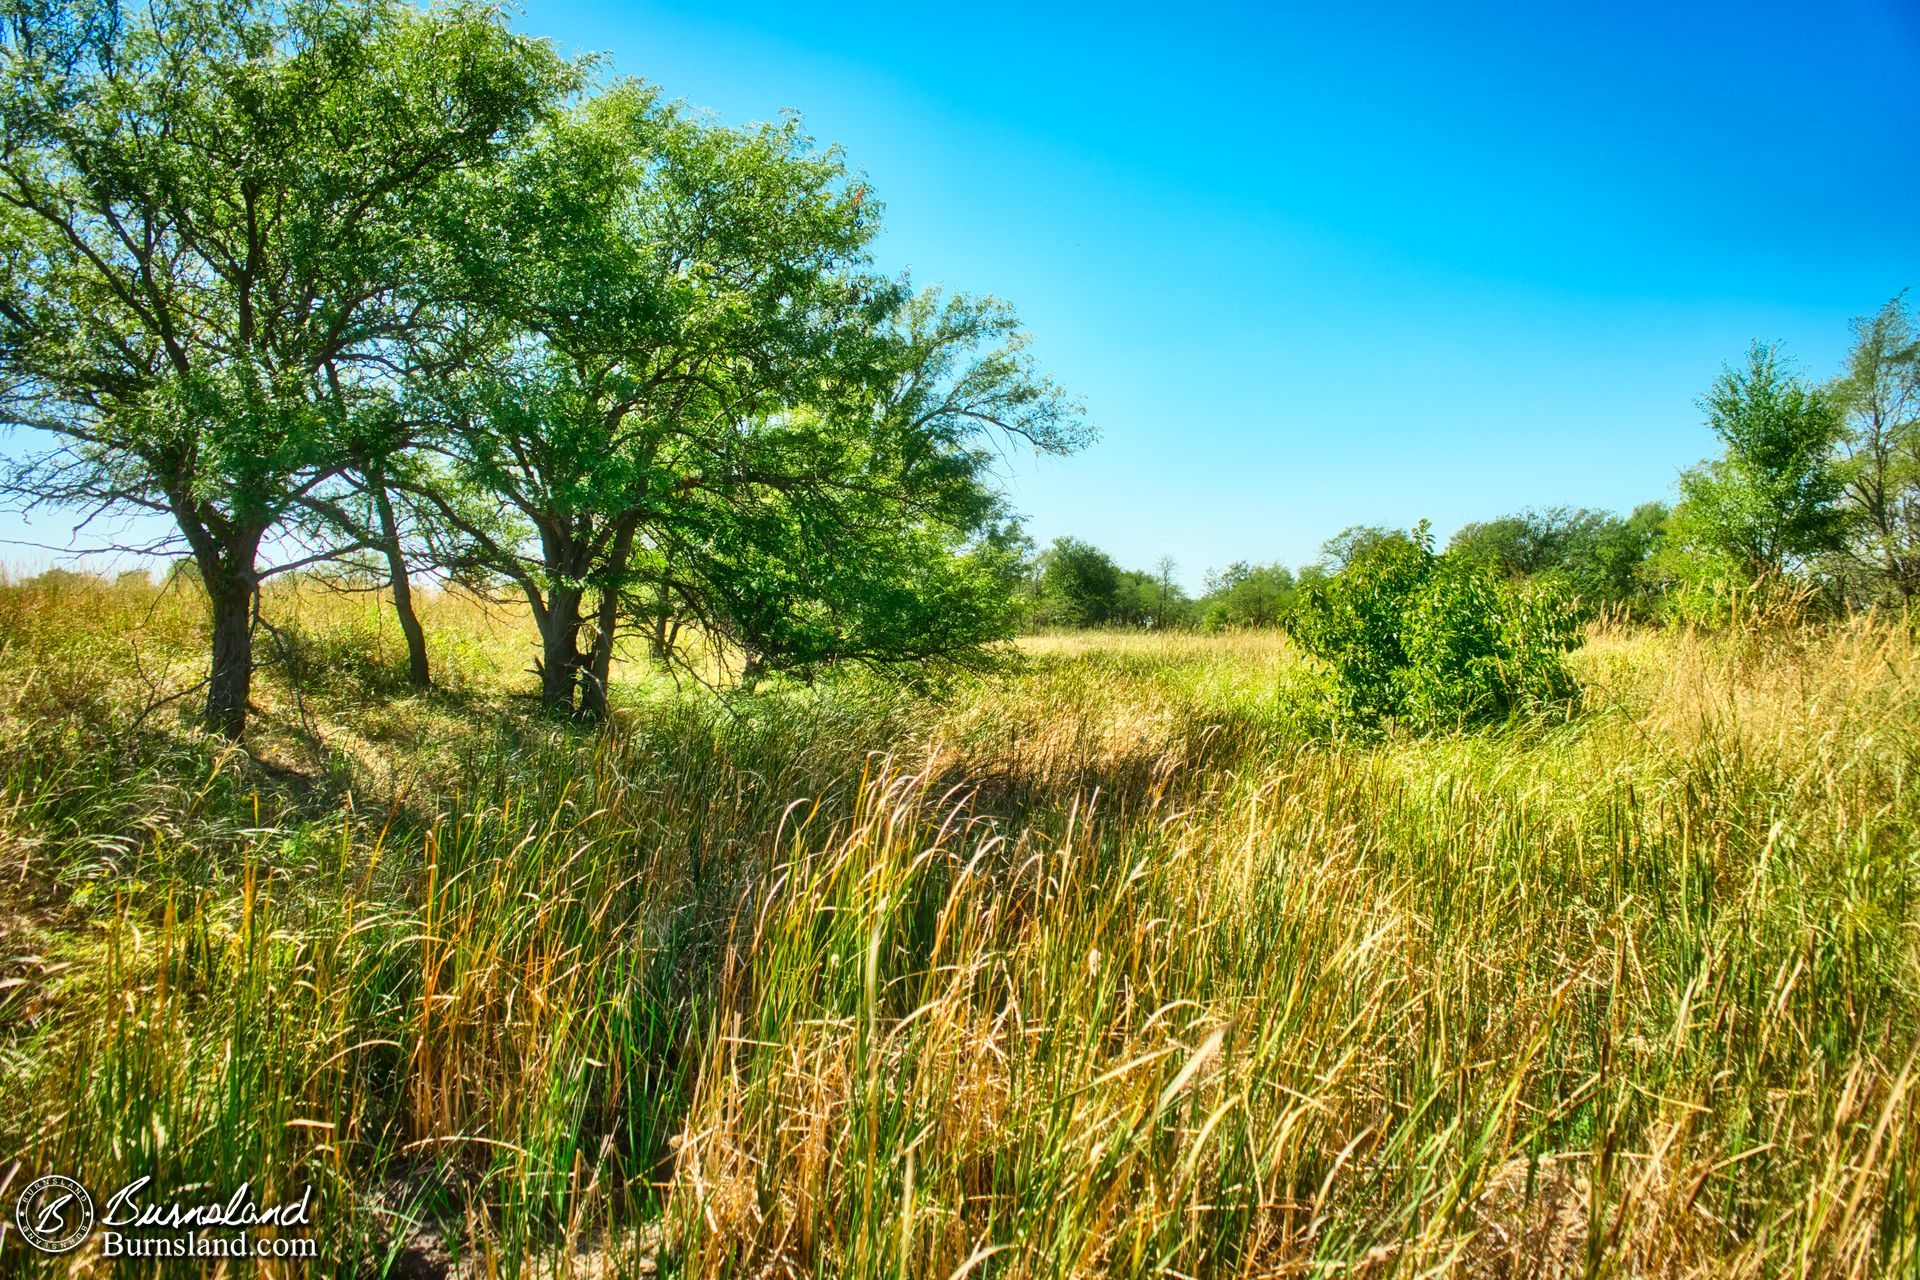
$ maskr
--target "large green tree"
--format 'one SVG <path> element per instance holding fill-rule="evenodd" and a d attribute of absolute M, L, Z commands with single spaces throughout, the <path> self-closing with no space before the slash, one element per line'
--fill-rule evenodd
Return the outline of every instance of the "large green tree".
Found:
<path fill-rule="evenodd" d="M 409 488 L 465 539 L 457 560 L 464 570 L 511 584 L 528 602 L 542 637 L 542 702 L 556 712 L 602 713 L 623 591 L 658 570 L 649 532 L 703 490 L 734 487 L 743 426 L 790 404 L 801 384 L 857 356 L 862 323 L 895 304 L 889 289 L 855 274 L 879 211 L 836 152 L 816 149 L 794 119 L 740 131 L 719 127 L 663 102 L 651 87 L 625 81 L 550 120 L 487 185 L 474 187 L 475 223 L 500 230 L 478 237 L 453 224 L 447 242 L 477 357 L 434 390 L 442 426 L 424 446 L 440 466 Z M 495 495 L 508 518 L 484 521 L 458 501 L 461 491 Z"/>
<path fill-rule="evenodd" d="M 544 44 L 511 34 L 495 11 L 454 5 L 423 11 L 403 3 L 162 0 L 128 9 L 106 0 L 6 1 L 0 9 L 0 404 L 7 422 L 50 432 L 61 444 L 9 478 L 27 500 L 163 513 L 197 566 L 212 608 L 206 717 L 213 727 L 237 737 L 247 721 L 253 608 L 263 577 L 343 550 L 335 543 L 275 558 L 275 530 L 351 465 L 346 439 L 362 411 L 387 412 L 387 392 L 423 312 L 421 255 L 452 184 L 487 166 L 574 84 L 577 74 Z"/>
<path fill-rule="evenodd" d="M 1078 410 L 1035 370 L 1012 311 L 994 300 L 941 299 L 873 275 L 865 259 L 880 207 L 837 150 L 817 148 L 794 119 L 736 130 L 688 114 L 640 83 L 620 83 L 547 122 L 488 187 L 469 187 L 496 239 L 453 232 L 445 245 L 471 323 L 461 337 L 478 356 L 425 392 L 440 420 L 416 450 L 434 465 L 398 486 L 462 540 L 451 562 L 464 574 L 508 584 L 526 599 L 540 631 L 542 700 L 552 712 L 604 716 L 616 640 L 623 625 L 640 618 L 659 657 L 674 656 L 681 622 L 745 655 L 750 669 L 946 657 L 1006 632 L 1004 576 L 988 535 L 1003 514 L 991 479 L 989 435 L 1011 435 L 1056 452 L 1078 443 Z M 496 495 L 505 517 L 485 519 L 468 495 Z"/>
<path fill-rule="evenodd" d="M 1888 598 L 1910 604 L 1920 592 L 1920 340 L 1904 295 L 1894 298 L 1872 316 L 1854 321 L 1855 342 L 1845 372 L 1830 390 L 1846 413 L 1839 471 L 1852 521 L 1847 547 L 1854 569 L 1867 581 L 1869 598 Z"/>
<path fill-rule="evenodd" d="M 1730 563 L 1749 577 L 1780 576 L 1839 546 L 1847 521 L 1840 504 L 1844 485 L 1833 455 L 1843 429 L 1839 403 L 1834 397 L 1794 376 L 1774 346 L 1755 342 L 1744 367 L 1724 369 L 1701 402 L 1709 425 L 1725 447 L 1724 455 L 1681 474 L 1682 502 L 1674 514 L 1674 530 L 1683 546 Z"/>
<path fill-rule="evenodd" d="M 654 605 L 700 621 L 704 635 L 725 637 L 745 657 L 749 679 L 763 671 L 850 662 L 874 666 L 972 659 L 984 644 L 1012 635 L 1027 540 L 1008 521 L 993 470 L 1002 445 L 1014 441 L 1052 455 L 1076 449 L 1088 436 L 1077 405 L 1036 368 L 1014 311 L 999 300 L 925 292 L 906 296 L 836 377 L 815 378 L 797 404 L 737 430 L 726 484 L 702 484 L 646 530 L 665 572 Z"/>

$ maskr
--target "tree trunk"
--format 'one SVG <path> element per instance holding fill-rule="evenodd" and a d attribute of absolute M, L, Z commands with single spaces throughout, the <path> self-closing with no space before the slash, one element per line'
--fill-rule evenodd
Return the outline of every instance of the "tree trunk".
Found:
<path fill-rule="evenodd" d="M 597 600 L 596 627 L 591 648 L 581 682 L 581 712 L 584 718 L 595 721 L 605 720 L 609 710 L 609 693 L 608 686 L 618 610 L 618 591 L 609 587 L 600 589 Z"/>
<path fill-rule="evenodd" d="M 251 682 L 252 584 L 234 574 L 203 569 L 202 574 L 210 600 L 212 631 L 212 653 L 205 716 L 208 727 L 235 741 L 244 733 L 248 714 Z"/>
<path fill-rule="evenodd" d="M 667 584 L 663 576 L 655 605 L 649 641 L 649 655 L 656 664 L 666 664 L 670 654 L 671 642 L 669 637 L 670 601 Z"/>
<path fill-rule="evenodd" d="M 418 690 L 432 687 L 424 631 L 415 612 L 407 566 L 400 540 L 394 510 L 382 476 L 376 473 L 367 477 L 379 518 L 382 549 L 388 564 L 394 609 L 407 646 L 410 684 Z"/>
<path fill-rule="evenodd" d="M 581 660 L 577 645 L 581 622 L 579 610 L 581 592 L 571 589 L 554 589 L 547 598 L 545 612 L 538 619 L 542 637 L 541 696 L 543 709 L 551 713 L 571 715 L 575 712 L 575 690 L 578 683 Z"/>
<path fill-rule="evenodd" d="M 606 578 L 597 592 L 596 628 L 588 663 L 581 683 L 582 713 L 586 719 L 604 721 L 610 709 L 609 694 L 610 671 L 618 622 L 620 583 L 624 577 L 634 538 L 634 527 L 632 521 L 623 521 L 617 531 L 610 552 Z"/>

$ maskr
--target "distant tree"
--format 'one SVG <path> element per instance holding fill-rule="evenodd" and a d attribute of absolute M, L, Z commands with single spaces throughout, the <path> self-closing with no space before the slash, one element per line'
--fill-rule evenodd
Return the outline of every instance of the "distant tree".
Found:
<path fill-rule="evenodd" d="M 1175 601 L 1184 597 L 1174 578 L 1177 568 L 1177 561 L 1170 554 L 1164 554 L 1155 562 L 1154 576 L 1158 589 L 1158 618 L 1161 625 L 1169 625 L 1175 612 Z"/>
<path fill-rule="evenodd" d="M 1543 567 L 1541 518 L 1530 512 L 1525 514 L 1466 524 L 1454 534 L 1447 545 L 1446 554 L 1464 562 L 1507 576 L 1523 576 Z"/>
<path fill-rule="evenodd" d="M 1405 532 L 1381 526 L 1365 525 L 1353 525 L 1346 528 L 1322 544 L 1322 562 L 1329 572 L 1337 573 L 1371 552 L 1384 542 L 1408 540 Z"/>
<path fill-rule="evenodd" d="M 1833 456 L 1843 432 L 1840 402 L 1832 395 L 1810 387 L 1792 375 L 1774 347 L 1755 342 L 1744 368 L 1724 370 L 1702 401 L 1709 425 L 1725 446 L 1724 455 L 1681 474 L 1682 501 L 1672 520 L 1682 548 L 1721 559 L 1751 578 L 1782 575 L 1841 545 L 1847 521 L 1841 505 L 1845 484 Z"/>
<path fill-rule="evenodd" d="M 1229 627 L 1271 627 L 1283 621 L 1298 595 L 1295 576 L 1286 566 L 1279 564 L 1255 564 L 1238 560 L 1224 570 L 1207 574 L 1202 616 L 1208 627 L 1215 630 Z"/>
<path fill-rule="evenodd" d="M 1672 512 L 1668 504 L 1658 501 L 1637 505 L 1622 522 L 1618 522 L 1595 549 L 1596 571 L 1605 584 L 1610 600 L 1643 609 L 1658 598 L 1658 588 L 1653 579 L 1653 567 L 1657 564 L 1666 540 Z"/>
<path fill-rule="evenodd" d="M 1868 598 L 1891 598 L 1909 604 L 1920 591 L 1920 339 L 1903 293 L 1872 316 L 1854 320 L 1855 343 L 1845 371 L 1830 390 L 1845 412 L 1845 430 L 1840 439 L 1839 473 L 1845 490 L 1845 504 L 1853 518 L 1845 550 L 1852 569 L 1868 583 Z"/>
<path fill-rule="evenodd" d="M 1447 557 L 1509 578 L 1556 574 L 1589 607 L 1630 604 L 1642 591 L 1640 570 L 1654 550 L 1668 514 L 1663 504 L 1655 503 L 1639 506 L 1628 519 L 1589 509 L 1549 508 L 1463 526 L 1448 543 Z"/>
<path fill-rule="evenodd" d="M 0 390 L 4 422 L 41 429 L 63 442 L 11 476 L 12 491 L 34 501 L 165 514 L 199 570 L 212 613 L 205 716 L 211 727 L 237 738 L 247 723 L 255 600 L 264 577 L 340 553 L 333 544 L 263 564 L 272 536 L 306 500 L 336 484 L 352 463 L 346 439 L 369 405 L 382 412 L 401 352 L 423 316 L 418 251 L 448 187 L 486 165 L 578 79 L 542 42 L 513 35 L 493 11 L 369 0 L 322 5 L 164 0 L 126 8 L 105 0 L 0 5 Z"/>
<path fill-rule="evenodd" d="M 1092 545 L 1071 537 L 1060 537 L 1039 558 L 1038 590 L 1041 622 L 1051 625 L 1073 627 L 1099 627 L 1117 621 L 1121 612 L 1121 570 L 1107 554 Z"/>
<path fill-rule="evenodd" d="M 991 524 L 980 537 L 976 550 L 1013 606 L 1012 618 L 1016 630 L 1032 627 L 1037 603 L 1038 552 L 1034 541 L 1017 519 L 1008 518 Z"/>

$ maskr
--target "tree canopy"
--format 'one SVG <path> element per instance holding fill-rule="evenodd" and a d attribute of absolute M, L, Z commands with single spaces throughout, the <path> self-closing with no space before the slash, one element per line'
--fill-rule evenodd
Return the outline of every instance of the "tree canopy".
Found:
<path fill-rule="evenodd" d="M 1920 592 L 1920 340 L 1904 294 L 1889 301 L 1876 314 L 1854 321 L 1855 344 L 1844 370 L 1829 391 L 1844 413 L 1838 468 L 1848 520 L 1845 572 L 1856 592 L 1870 601 L 1889 599 L 1909 605 Z"/>
<path fill-rule="evenodd" d="M 513 35 L 490 12 L 454 6 L 425 12 L 400 3 L 238 5 L 162 0 L 133 11 L 109 3 L 5 4 L 0 16 L 0 414 L 60 442 L 9 478 L 14 493 L 93 509 L 138 508 L 166 514 L 198 568 L 214 611 L 207 719 L 232 735 L 244 725 L 251 663 L 249 606 L 263 577 L 340 551 L 332 546 L 262 565 L 262 546 L 345 470 L 362 416 L 384 413 L 404 351 L 427 310 L 421 256 L 448 188 L 507 150 L 579 76 L 544 44 Z"/>
<path fill-rule="evenodd" d="M 1722 557 L 1752 577 L 1777 576 L 1839 546 L 1846 526 L 1838 505 L 1843 483 L 1833 455 L 1842 431 L 1840 407 L 1832 396 L 1794 376 L 1775 347 L 1756 342 L 1744 367 L 1724 369 L 1701 402 L 1709 425 L 1725 446 L 1725 455 L 1686 472 L 1680 478 L 1681 503 L 1673 516 L 1677 536 L 1702 552 Z"/>
<path fill-rule="evenodd" d="M 232 736 L 244 729 L 260 581 L 320 561 L 384 561 L 421 684 L 428 678 L 405 584 L 416 567 L 524 598 L 540 630 L 542 700 L 552 710 L 604 715 L 612 653 L 623 624 L 641 620 L 665 659 L 686 622 L 740 651 L 750 668 L 957 658 L 1009 633 L 1018 575 L 1006 557 L 992 436 L 1066 453 L 1088 438 L 1079 407 L 1038 370 L 1013 310 L 995 299 L 929 294 L 873 271 L 867 252 L 882 206 L 837 149 L 817 146 L 794 116 L 749 128 L 724 128 L 633 80 L 603 84 L 482 7 L 417 8 L 392 1 L 162 0 L 136 13 L 87 0 L 0 7 L 0 413 L 59 442 L 8 479 L 26 501 L 165 513 L 200 572 L 213 616 L 207 720 Z"/>

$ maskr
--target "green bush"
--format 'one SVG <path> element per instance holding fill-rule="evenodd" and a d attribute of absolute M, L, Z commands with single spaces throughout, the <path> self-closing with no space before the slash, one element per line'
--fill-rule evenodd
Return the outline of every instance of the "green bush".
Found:
<path fill-rule="evenodd" d="M 1432 730 L 1509 717 L 1518 712 L 1567 706 L 1577 697 L 1578 687 L 1563 656 L 1582 641 L 1578 618 L 1569 596 L 1554 581 L 1510 581 L 1442 557 L 1404 615 L 1402 644 L 1409 660 L 1399 679 L 1401 716 L 1416 727 Z"/>
<path fill-rule="evenodd" d="M 1570 706 L 1579 690 L 1563 656 L 1582 641 L 1577 610 L 1565 588 L 1550 580 L 1512 581 L 1458 558 L 1434 555 L 1424 524 L 1410 536 L 1400 535 L 1373 546 L 1338 575 L 1313 586 L 1292 622 L 1293 637 L 1330 667 L 1335 715 L 1347 723 L 1370 728 L 1392 718 L 1426 732 L 1506 719 L 1517 713 Z"/>
<path fill-rule="evenodd" d="M 1397 714 L 1401 698 L 1400 679 L 1410 660 L 1403 646 L 1403 622 L 1410 602 L 1431 575 L 1434 556 L 1417 531 L 1414 539 L 1402 535 L 1384 539 L 1353 560 L 1340 574 L 1312 586 L 1290 622 L 1291 633 L 1308 651 L 1324 659 L 1333 670 L 1336 713 L 1341 719 L 1369 726 Z"/>

